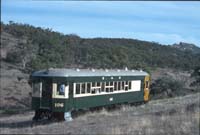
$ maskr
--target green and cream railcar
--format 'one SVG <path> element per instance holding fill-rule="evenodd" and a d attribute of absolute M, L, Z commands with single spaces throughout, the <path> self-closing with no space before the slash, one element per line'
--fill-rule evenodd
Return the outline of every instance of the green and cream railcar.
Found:
<path fill-rule="evenodd" d="M 148 101 L 149 99 L 149 84 L 150 78 L 149 74 L 143 71 L 131 70 L 113 70 L 75 69 L 50 69 L 48 70 L 39 71 L 32 73 L 31 77 L 33 89 L 32 98 L 32 107 L 35 111 L 34 119 L 38 119 L 44 116 L 51 118 L 53 116 L 59 115 L 59 117 L 64 117 L 64 114 L 76 110 L 95 107 L 108 105 L 122 103 L 130 103 Z"/>

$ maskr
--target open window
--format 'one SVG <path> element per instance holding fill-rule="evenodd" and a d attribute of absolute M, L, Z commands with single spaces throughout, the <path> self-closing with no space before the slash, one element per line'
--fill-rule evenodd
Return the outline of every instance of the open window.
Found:
<path fill-rule="evenodd" d="M 96 94 L 101 93 L 101 83 L 99 82 L 92 82 L 91 93 L 92 94 Z"/>
<path fill-rule="evenodd" d="M 129 81 L 125 81 L 125 91 L 128 91 L 128 86 L 129 88 L 128 82 Z"/>
<path fill-rule="evenodd" d="M 65 84 L 58 84 L 57 86 L 57 90 L 56 95 L 65 95 Z"/>
<path fill-rule="evenodd" d="M 68 98 L 69 90 L 69 86 L 67 84 L 63 83 L 54 83 L 53 86 L 53 97 L 56 98 Z"/>

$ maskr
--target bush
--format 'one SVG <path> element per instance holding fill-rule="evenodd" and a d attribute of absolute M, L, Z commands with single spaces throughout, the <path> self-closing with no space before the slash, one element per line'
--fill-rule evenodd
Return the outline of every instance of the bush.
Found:
<path fill-rule="evenodd" d="M 191 77 L 194 77 L 195 79 L 196 80 L 191 83 L 191 86 L 195 86 L 199 88 L 200 86 L 200 66 L 198 67 L 196 67 L 191 75 Z"/>
<path fill-rule="evenodd" d="M 152 84 L 151 88 L 151 92 L 150 93 L 152 98 L 161 98 L 172 97 L 183 94 L 183 90 L 182 92 L 183 87 L 181 83 L 181 82 L 171 78 L 167 77 L 163 77 L 158 79 Z"/>
<path fill-rule="evenodd" d="M 12 51 L 14 52 L 8 52 L 6 60 L 8 62 L 15 63 L 19 63 L 20 61 L 20 57 L 19 59 L 20 54 L 16 51 Z"/>

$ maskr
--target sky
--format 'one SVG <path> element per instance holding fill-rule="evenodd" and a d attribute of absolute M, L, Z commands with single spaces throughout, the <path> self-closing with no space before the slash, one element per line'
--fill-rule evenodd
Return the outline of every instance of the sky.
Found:
<path fill-rule="evenodd" d="M 54 31 L 60 32 L 64 34 L 76 34 L 84 38 L 104 37 L 109 38 L 129 38 L 156 42 L 167 45 L 182 42 L 193 43 L 200 47 L 200 2 L 178 1 L 180 2 L 166 1 L 96 1 L 61 1 L 52 0 L 54 1 L 40 0 L 1 0 L 1 21 L 5 23 L 12 21 L 19 23 L 26 23 L 37 27 L 50 28 Z"/>

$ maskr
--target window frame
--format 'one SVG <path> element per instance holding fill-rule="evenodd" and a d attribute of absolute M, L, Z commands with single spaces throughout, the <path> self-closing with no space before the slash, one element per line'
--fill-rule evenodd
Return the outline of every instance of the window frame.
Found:
<path fill-rule="evenodd" d="M 62 83 L 56 82 L 52 84 L 53 86 L 53 93 L 52 91 L 53 95 L 52 93 L 52 98 L 57 98 L 64 99 L 68 99 L 69 97 L 69 84 L 68 83 Z M 58 88 L 58 84 L 62 85 L 63 84 L 65 85 L 64 91 L 64 95 L 58 95 L 57 92 Z"/>
<path fill-rule="evenodd" d="M 77 98 L 79 97 L 94 96 L 110 94 L 124 93 L 137 91 L 141 91 L 141 84 L 142 81 L 140 80 L 129 80 L 125 81 L 124 80 L 120 81 L 110 81 L 104 82 L 105 81 L 100 82 L 75 82 L 73 84 L 73 97 Z M 79 93 L 81 94 L 76 94 L 76 85 L 78 84 L 82 84 L 80 83 L 85 83 L 85 85 L 89 83 L 91 85 L 90 89 L 90 93 L 86 92 L 83 94 Z M 140 86 L 137 87 L 140 89 L 136 90 L 135 91 L 133 84 L 137 84 L 140 85 Z M 117 88 L 121 87 L 120 91 L 118 88 L 116 91 L 114 90 L 115 84 L 115 82 L 117 83 Z M 122 89 L 122 81 L 124 84 L 124 89 Z M 100 83 L 100 86 L 97 86 L 97 83 Z M 125 90 L 126 88 L 127 86 L 127 90 Z M 113 91 L 111 90 L 112 88 L 113 90 Z M 99 92 L 96 91 L 99 90 Z M 138 83 L 133 83 L 136 82 Z M 93 87 L 92 84 L 92 83 L 93 83 Z M 120 84 L 121 86 L 118 85 Z M 107 88 L 107 92 L 106 90 Z M 93 94 L 92 92 L 93 90 Z"/>
<path fill-rule="evenodd" d="M 32 97 L 42 97 L 42 94 L 41 96 L 42 92 L 42 82 L 38 80 L 36 82 L 36 80 L 32 82 Z M 39 89 L 36 91 L 39 93 L 35 94 L 35 87 L 36 86 L 34 86 L 37 82 L 39 86 Z"/>

